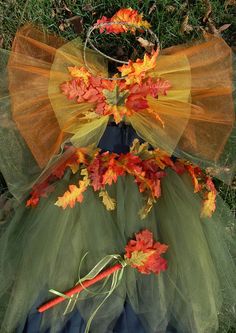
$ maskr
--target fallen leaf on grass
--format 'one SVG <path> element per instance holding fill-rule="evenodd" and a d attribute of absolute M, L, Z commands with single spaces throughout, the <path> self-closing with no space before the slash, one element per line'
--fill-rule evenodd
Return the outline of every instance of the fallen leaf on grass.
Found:
<path fill-rule="evenodd" d="M 79 16 L 75 15 L 77 16 L 74 16 L 66 20 L 66 22 L 70 23 L 73 27 L 75 32 L 78 34 L 80 34 L 83 30 L 83 19 Z"/>
<path fill-rule="evenodd" d="M 226 10 L 228 6 L 236 6 L 236 0 L 228 0 L 226 1 L 225 2 L 224 6 L 225 8 Z"/>
<path fill-rule="evenodd" d="M 210 18 L 207 23 L 209 30 L 209 32 L 216 36 L 221 36 L 221 33 L 226 30 L 232 25 L 230 24 L 225 24 L 220 27 L 221 28 L 216 28 L 216 27 L 214 23 Z"/>
<path fill-rule="evenodd" d="M 167 5 L 165 8 L 168 13 L 172 13 L 177 9 L 175 7 L 171 5 Z"/>
<path fill-rule="evenodd" d="M 183 33 L 190 33 L 193 29 L 193 27 L 188 23 L 189 21 L 189 17 L 190 16 L 186 15 L 183 20 L 182 24 L 181 25 L 180 32 Z"/>
<path fill-rule="evenodd" d="M 64 2 L 63 10 L 68 11 L 66 12 L 72 13 L 70 9 L 69 9 L 65 3 Z"/>
<path fill-rule="evenodd" d="M 65 25 L 62 21 L 62 23 L 60 23 L 59 28 L 60 31 L 64 31 L 65 29 Z"/>
<path fill-rule="evenodd" d="M 138 37 L 137 40 L 144 49 L 149 53 L 151 53 L 153 51 L 155 44 L 141 37 Z"/>
<path fill-rule="evenodd" d="M 206 8 L 205 14 L 203 18 L 203 21 L 204 23 L 207 22 L 212 12 L 212 8 L 211 3 L 209 0 L 204 0 L 204 1 Z"/>
<path fill-rule="evenodd" d="M 89 3 L 84 5 L 83 4 L 82 9 L 85 11 L 89 11 L 90 12 L 94 10 L 94 8 L 91 3 Z"/>
<path fill-rule="evenodd" d="M 68 22 L 61 22 L 59 26 L 59 30 L 62 31 L 63 31 L 69 27 L 70 25 L 70 23 Z"/>
<path fill-rule="evenodd" d="M 218 30 L 220 33 L 224 31 L 230 27 L 232 25 L 230 24 L 225 24 L 221 26 Z"/>
<path fill-rule="evenodd" d="M 155 3 L 150 7 L 148 14 L 149 16 L 155 9 L 156 11 L 157 7 Z"/>

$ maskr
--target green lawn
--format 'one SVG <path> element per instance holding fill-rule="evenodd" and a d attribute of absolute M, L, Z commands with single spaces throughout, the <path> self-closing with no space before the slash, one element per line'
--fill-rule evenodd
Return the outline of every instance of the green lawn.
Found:
<path fill-rule="evenodd" d="M 73 21 L 77 25 L 76 30 L 79 31 L 78 26 L 80 19 L 68 21 L 71 17 L 78 16 L 82 21 L 83 25 L 82 38 L 87 28 L 103 15 L 110 17 L 117 10 L 122 7 L 131 7 L 144 13 L 145 18 L 151 23 L 154 31 L 159 37 L 163 47 L 188 41 L 196 37 L 201 36 L 203 30 L 214 30 L 214 25 L 217 29 L 226 24 L 232 24 L 229 28 L 223 32 L 223 37 L 231 44 L 236 44 L 236 6 L 234 6 L 235 0 L 211 0 L 211 3 L 206 0 L 194 0 L 184 1 L 176 0 L 172 1 L 168 0 L 159 0 L 157 1 L 149 0 L 48 0 L 0 0 L 0 12 L 2 15 L 0 33 L 3 39 L 3 48 L 10 48 L 12 39 L 18 27 L 28 21 L 33 22 L 59 34 L 65 38 L 72 39 L 77 35 L 74 30 L 73 25 Z M 189 19 L 188 23 L 191 31 L 187 32 L 181 32 L 181 26 L 187 14 Z M 210 8 L 210 3 L 212 11 L 208 19 L 204 20 L 204 17 Z"/>

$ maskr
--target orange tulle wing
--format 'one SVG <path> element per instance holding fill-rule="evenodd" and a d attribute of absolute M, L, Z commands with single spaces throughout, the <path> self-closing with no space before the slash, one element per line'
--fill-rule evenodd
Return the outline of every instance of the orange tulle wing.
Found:
<path fill-rule="evenodd" d="M 233 56 L 232 51 L 222 38 L 207 35 L 205 42 L 190 46 L 177 46 L 164 50 L 164 54 L 169 55 L 178 56 L 183 55 L 187 56 L 191 70 L 191 111 L 189 120 L 178 144 L 178 148 L 180 152 L 186 152 L 189 156 L 194 156 L 199 160 L 205 160 L 207 166 L 207 162 L 212 161 L 219 168 L 218 173 L 223 174 L 225 171 L 225 176 L 221 176 L 227 178 L 227 171 L 232 174 L 233 168 L 235 165 L 235 156 L 232 150 L 230 154 L 224 154 L 224 150 L 234 127 L 235 119 L 233 93 L 234 78 L 233 75 Z M 229 168 L 223 168 L 226 159 L 230 159 Z M 234 142 L 230 144 L 235 146 L 235 137 Z"/>
<path fill-rule="evenodd" d="M 12 116 L 23 137 L 40 167 L 45 166 L 49 160 L 58 150 L 64 139 L 64 135 L 59 126 L 53 109 L 48 97 L 48 87 L 51 67 L 55 55 L 56 49 L 66 42 L 58 37 L 56 37 L 42 32 L 30 25 L 26 25 L 21 29 L 16 34 L 8 64 L 9 84 L 9 90 L 11 95 L 12 105 Z"/>

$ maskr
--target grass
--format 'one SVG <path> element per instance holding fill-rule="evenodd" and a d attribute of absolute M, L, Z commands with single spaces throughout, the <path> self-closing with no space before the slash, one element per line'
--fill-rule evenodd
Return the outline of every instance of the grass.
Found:
<path fill-rule="evenodd" d="M 104 15 L 109 17 L 122 7 L 131 7 L 144 13 L 144 17 L 152 24 L 152 29 L 158 37 L 161 43 L 162 48 L 181 43 L 189 42 L 202 36 L 203 31 L 207 31 L 212 32 L 217 29 L 226 24 L 232 24 L 222 34 L 223 38 L 232 46 L 236 46 L 236 6 L 233 6 L 234 0 L 191 0 L 187 1 L 179 0 L 160 0 L 156 1 L 150 0 L 0 0 L 0 43 L 3 48 L 10 50 L 13 38 L 18 28 L 28 21 L 32 22 L 42 27 L 48 31 L 53 32 L 69 40 L 79 36 L 85 41 L 87 28 L 95 23 L 97 19 Z M 136 42 L 131 35 L 120 37 L 118 40 L 117 37 L 95 34 L 93 37 L 96 46 L 108 54 L 123 59 L 135 57 L 140 52 Z M 230 206 L 234 214 L 236 206 L 236 196 L 235 192 L 236 184 L 234 184 L 234 188 L 218 183 L 218 188 L 221 194 Z M 226 332 L 231 333 L 236 332 L 235 329 L 227 327 L 227 322 L 224 322 L 218 333 Z M 183 31 L 183 21 L 188 16 L 188 31 Z M 211 13 L 209 17 L 204 19 L 210 6 L 211 4 Z"/>
<path fill-rule="evenodd" d="M 84 39 L 86 29 L 94 23 L 99 18 L 103 15 L 108 16 L 113 15 L 115 11 L 122 7 L 131 7 L 144 13 L 145 18 L 151 23 L 154 31 L 160 39 L 163 48 L 174 44 L 186 42 L 201 36 L 203 29 L 207 29 L 208 22 L 203 23 L 203 19 L 208 7 L 206 0 L 187 1 L 173 0 L 164 0 L 160 1 L 146 0 L 120 0 L 116 1 L 108 0 L 9 0 L 0 0 L 0 12 L 2 15 L 0 33 L 3 38 L 3 47 L 9 49 L 11 45 L 12 39 L 18 27 L 29 21 L 42 26 L 48 30 L 53 31 L 68 39 L 74 39 L 76 35 L 72 24 L 63 28 L 63 24 L 72 16 L 79 16 L 83 22 L 83 30 L 80 34 Z M 228 23 L 232 25 L 223 33 L 223 37 L 231 44 L 236 44 L 236 10 L 234 6 L 228 6 L 225 9 L 224 1 L 220 0 L 211 0 L 212 9 L 211 18 L 217 28 Z M 188 33 L 181 33 L 181 25 L 186 15 L 189 15 L 189 24 L 194 29 Z M 111 48 L 116 44 L 115 40 Z"/>

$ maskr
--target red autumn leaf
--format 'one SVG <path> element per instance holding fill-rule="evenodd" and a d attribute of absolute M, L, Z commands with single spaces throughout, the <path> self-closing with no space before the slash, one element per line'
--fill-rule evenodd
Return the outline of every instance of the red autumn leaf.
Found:
<path fill-rule="evenodd" d="M 74 99 L 78 97 L 80 95 L 81 91 L 81 84 L 78 84 L 78 80 L 75 79 L 68 82 L 68 81 L 62 84 L 61 84 L 60 88 L 64 95 L 66 95 L 69 100 Z"/>
<path fill-rule="evenodd" d="M 102 174 L 101 172 L 102 168 L 101 161 L 98 155 L 97 155 L 92 162 L 88 167 L 89 177 L 91 180 L 91 184 L 93 187 L 94 191 L 96 191 L 103 188 L 104 187 L 102 181 Z"/>
<path fill-rule="evenodd" d="M 200 168 L 195 166 L 190 165 L 186 165 L 186 168 L 190 175 L 191 176 L 194 187 L 194 193 L 201 191 L 202 187 L 203 186 L 199 183 L 198 178 L 202 176 L 202 172 Z"/>
<path fill-rule="evenodd" d="M 213 193 L 217 194 L 217 191 L 211 177 L 207 177 L 206 184 L 206 188 L 210 191 L 214 192 Z"/>
<path fill-rule="evenodd" d="M 41 197 L 47 197 L 49 193 L 50 193 L 54 191 L 54 186 L 49 184 L 48 181 L 49 180 L 47 180 L 43 182 L 34 186 L 30 194 L 31 195 L 30 199 L 27 200 L 26 205 L 28 208 L 29 206 L 33 207 L 37 206 Z"/>
<path fill-rule="evenodd" d="M 142 172 L 141 163 L 142 161 L 140 157 L 132 154 L 133 153 L 128 153 L 126 154 L 120 154 L 120 155 L 118 159 L 119 163 L 122 164 L 127 172 L 133 174 L 141 174 Z"/>
<path fill-rule="evenodd" d="M 120 176 L 124 175 L 125 171 L 123 167 L 119 165 L 118 160 L 113 157 L 109 160 L 108 165 L 108 167 L 104 174 L 103 175 L 102 181 L 103 185 L 107 185 L 106 184 L 110 185 L 114 182 L 115 183 L 117 182 L 118 176 Z"/>
<path fill-rule="evenodd" d="M 31 207 L 29 206 L 33 207 L 36 207 L 38 205 L 40 198 L 38 197 L 34 197 L 32 196 L 31 198 L 27 200 L 26 205 L 26 207 Z"/>
<path fill-rule="evenodd" d="M 186 170 L 185 165 L 182 163 L 178 161 L 177 161 L 173 164 L 172 168 L 177 174 L 182 175 Z"/>

